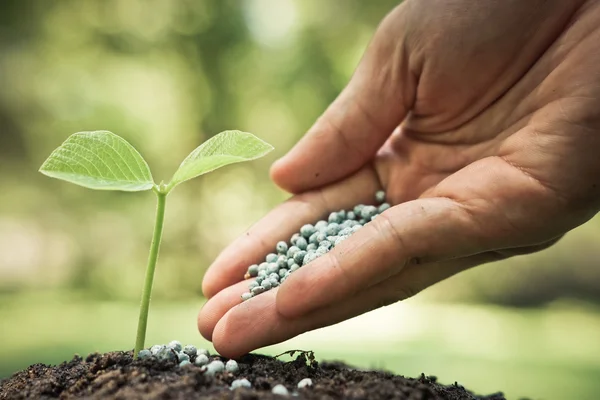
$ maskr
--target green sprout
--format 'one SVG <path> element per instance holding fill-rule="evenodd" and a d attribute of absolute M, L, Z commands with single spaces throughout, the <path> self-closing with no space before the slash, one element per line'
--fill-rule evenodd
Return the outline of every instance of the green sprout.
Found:
<path fill-rule="evenodd" d="M 142 191 L 152 190 L 158 197 L 154 230 L 151 244 L 142 295 L 134 355 L 136 358 L 140 350 L 144 348 L 150 299 L 154 275 L 162 234 L 167 196 L 178 184 L 230 164 L 257 159 L 274 150 L 271 145 L 249 133 L 232 130 L 222 132 L 200 145 L 182 162 L 169 183 L 154 183 L 149 166 L 137 150 L 123 138 L 109 131 L 78 132 L 72 135 L 48 157 L 41 167 L 39 171 L 47 176 L 59 179 L 95 190 Z"/>

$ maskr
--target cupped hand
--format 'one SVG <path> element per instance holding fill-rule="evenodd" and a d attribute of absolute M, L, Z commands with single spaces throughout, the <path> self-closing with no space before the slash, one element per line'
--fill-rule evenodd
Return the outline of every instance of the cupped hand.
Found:
<path fill-rule="evenodd" d="M 467 0 L 408 0 L 391 12 L 381 24 L 349 84 L 302 140 L 271 169 L 274 182 L 296 195 L 272 211 L 221 253 L 204 277 L 203 290 L 209 300 L 199 314 L 198 328 L 223 356 L 235 357 L 264 346 L 280 342 L 312 329 L 330 325 L 411 296 L 441 280 L 466 269 L 487 262 L 543 249 L 599 212 L 600 203 L 600 1 L 520 1 L 474 2 Z M 372 201 L 374 192 L 382 187 L 393 206 L 324 256 L 297 270 L 281 286 L 242 303 L 240 297 L 249 282 L 240 282 L 248 266 L 261 261 L 278 240 L 286 240 L 303 225 L 325 217 L 329 212 Z"/>

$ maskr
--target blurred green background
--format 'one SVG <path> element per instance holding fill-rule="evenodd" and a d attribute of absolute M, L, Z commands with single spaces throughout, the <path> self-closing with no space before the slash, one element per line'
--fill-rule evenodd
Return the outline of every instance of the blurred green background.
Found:
<path fill-rule="evenodd" d="M 36 171 L 47 155 L 71 133 L 86 130 L 110 129 L 135 145 L 148 161 L 157 180 L 169 178 L 181 160 L 198 144 L 224 129 L 251 131 L 274 145 L 277 150 L 259 161 L 228 167 L 183 186 L 171 196 L 153 296 L 147 343 L 163 343 L 173 339 L 211 347 L 196 331 L 195 316 L 202 303 L 201 284 L 203 272 L 221 249 L 272 207 L 288 197 L 268 180 L 268 166 L 294 144 L 346 84 L 379 21 L 398 2 L 346 0 L 250 0 L 244 1 L 96 0 L 5 0 L 0 5 L 0 378 L 35 362 L 57 363 L 75 354 L 132 348 L 137 318 L 137 310 L 153 221 L 154 197 L 147 193 L 95 192 L 44 177 Z M 542 399 L 600 399 L 600 218 L 572 232 L 550 250 L 474 269 L 432 287 L 415 298 L 260 351 L 270 354 L 298 347 L 315 350 L 319 359 L 340 359 L 362 367 L 386 368 L 404 375 L 433 374 L 446 384 L 456 381 L 479 392 L 504 391 L 510 399 L 525 396 Z"/>

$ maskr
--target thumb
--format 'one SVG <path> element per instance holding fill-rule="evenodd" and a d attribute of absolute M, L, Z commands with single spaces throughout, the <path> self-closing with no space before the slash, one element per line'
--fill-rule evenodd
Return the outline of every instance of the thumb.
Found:
<path fill-rule="evenodd" d="M 274 164 L 271 170 L 271 178 L 282 188 L 294 193 L 302 192 L 330 183 L 355 172 L 370 161 L 396 127 L 401 123 L 412 105 L 416 91 L 416 75 L 410 72 L 409 55 L 403 36 L 405 13 L 401 4 L 383 20 L 376 32 L 365 54 L 348 85 L 293 149 L 285 156 Z"/>

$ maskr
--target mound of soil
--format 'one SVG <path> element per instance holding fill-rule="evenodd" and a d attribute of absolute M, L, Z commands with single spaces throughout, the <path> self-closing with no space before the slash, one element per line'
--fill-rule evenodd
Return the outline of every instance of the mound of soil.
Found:
<path fill-rule="evenodd" d="M 294 361 L 284 362 L 277 358 L 250 354 L 238 360 L 240 370 L 235 375 L 225 372 L 212 376 L 205 375 L 203 368 L 192 365 L 180 367 L 173 361 L 134 360 L 131 352 L 112 352 L 103 354 L 92 354 L 84 359 L 78 356 L 57 366 L 35 364 L 0 383 L 0 399 L 82 399 L 280 399 L 284 397 L 271 393 L 271 388 L 278 384 L 285 385 L 294 399 L 408 399 L 412 400 L 463 399 L 477 399 L 496 400 L 505 399 L 502 393 L 478 397 L 459 385 L 445 386 L 437 383 L 435 377 L 422 375 L 414 380 L 382 371 L 361 371 L 341 363 L 315 362 L 310 353 L 301 352 Z M 237 378 L 247 378 L 252 384 L 252 389 L 242 388 L 230 390 L 230 383 Z M 310 387 L 297 390 L 297 383 L 304 378 L 311 378 L 314 384 Z"/>

